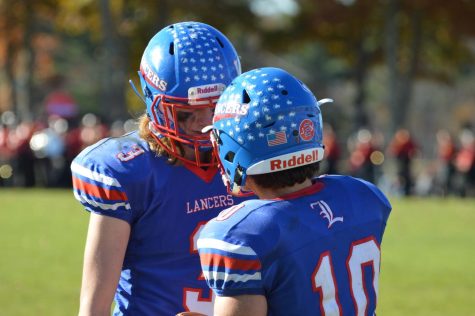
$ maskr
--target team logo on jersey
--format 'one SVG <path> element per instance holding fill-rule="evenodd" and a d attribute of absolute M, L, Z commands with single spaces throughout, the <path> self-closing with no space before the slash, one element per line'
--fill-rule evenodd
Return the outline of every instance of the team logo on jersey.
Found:
<path fill-rule="evenodd" d="M 318 201 L 316 202 L 310 204 L 310 205 L 312 209 L 314 209 L 318 207 L 320 209 L 320 213 L 319 214 L 324 218 L 328 220 L 328 224 L 327 228 L 331 228 L 332 225 L 337 222 L 343 222 L 343 217 L 334 217 L 333 213 L 331 209 L 327 203 L 323 201 Z"/>
<path fill-rule="evenodd" d="M 207 210 L 219 208 L 225 208 L 230 207 L 234 205 L 234 201 L 231 195 L 221 195 L 202 198 L 191 201 L 186 202 L 186 214 L 190 214 Z"/>

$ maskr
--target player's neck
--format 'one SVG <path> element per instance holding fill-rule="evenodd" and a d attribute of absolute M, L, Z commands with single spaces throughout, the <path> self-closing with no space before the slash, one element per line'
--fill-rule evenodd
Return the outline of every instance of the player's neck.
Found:
<path fill-rule="evenodd" d="M 275 199 L 283 196 L 288 195 L 312 186 L 312 182 L 310 178 L 301 183 L 291 186 L 277 189 L 263 188 L 257 185 L 251 180 L 246 186 L 246 188 L 252 191 L 261 199 Z"/>

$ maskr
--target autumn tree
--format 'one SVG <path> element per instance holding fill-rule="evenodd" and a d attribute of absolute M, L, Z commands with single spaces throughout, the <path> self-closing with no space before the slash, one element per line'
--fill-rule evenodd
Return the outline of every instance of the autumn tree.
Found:
<path fill-rule="evenodd" d="M 276 28 L 263 35 L 265 47 L 278 51 L 287 51 L 309 42 L 317 42 L 325 47 L 330 55 L 346 61 L 348 65 L 347 77 L 352 79 L 357 89 L 354 98 L 354 129 L 371 124 L 371 117 L 367 112 L 366 106 L 367 102 L 366 85 L 369 70 L 376 66 L 386 66 L 388 75 L 387 102 L 391 118 L 391 125 L 387 131 L 393 131 L 398 127 L 406 124 L 408 110 L 411 104 L 411 98 L 414 81 L 418 78 L 424 77 L 433 80 L 454 80 L 453 71 L 474 60 L 468 45 L 469 39 L 474 37 L 475 23 L 473 19 L 475 12 L 475 3 L 471 1 L 456 0 L 449 3 L 440 1 L 418 0 L 321 0 L 317 1 L 298 0 L 299 10 L 285 29 Z"/>

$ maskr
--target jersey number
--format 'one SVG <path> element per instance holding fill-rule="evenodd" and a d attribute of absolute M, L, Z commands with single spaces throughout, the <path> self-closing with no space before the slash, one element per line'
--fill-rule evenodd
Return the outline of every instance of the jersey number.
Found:
<path fill-rule="evenodd" d="M 203 298 L 203 289 L 188 288 L 184 288 L 183 293 L 183 302 L 184 308 L 188 311 L 198 312 L 207 315 L 213 315 L 214 294 L 210 288 L 208 298 Z M 196 255 L 198 254 L 197 241 L 199 233 L 207 222 L 200 222 L 195 229 L 190 237 L 190 253 Z M 203 280 L 203 283 L 207 289 L 204 277 L 202 275 L 197 277 L 199 280 Z"/>
<path fill-rule="evenodd" d="M 380 261 L 380 247 L 374 237 L 370 237 L 352 243 L 346 263 L 350 282 L 351 296 L 352 296 L 357 316 L 363 316 L 367 314 L 368 298 L 368 292 L 365 286 L 363 269 L 367 266 L 372 266 L 373 275 L 372 280 L 373 289 L 377 300 Z M 338 297 L 338 291 L 330 252 L 328 251 L 321 254 L 318 263 L 312 275 L 312 286 L 314 291 L 320 293 L 320 308 L 321 314 L 326 316 L 343 315 L 342 309 Z"/>
<path fill-rule="evenodd" d="M 142 154 L 145 152 L 142 148 L 138 147 L 135 143 L 135 145 L 133 145 L 129 151 L 125 152 L 119 152 L 121 153 L 117 154 L 117 157 L 120 161 L 125 162 L 129 161 Z"/>

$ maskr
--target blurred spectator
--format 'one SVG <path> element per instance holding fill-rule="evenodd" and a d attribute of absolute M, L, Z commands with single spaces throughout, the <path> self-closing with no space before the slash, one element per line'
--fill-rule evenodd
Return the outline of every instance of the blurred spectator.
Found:
<path fill-rule="evenodd" d="M 125 121 L 124 125 L 124 129 L 125 133 L 128 133 L 133 131 L 137 129 L 138 128 L 138 124 L 137 120 L 131 119 L 129 119 Z"/>
<path fill-rule="evenodd" d="M 322 173 L 329 174 L 338 174 L 338 163 L 341 156 L 341 151 L 339 143 L 338 145 L 338 140 L 334 131 L 332 127 L 328 124 L 324 124 L 323 131 L 323 140 L 325 148 L 325 158 L 322 162 Z"/>
<path fill-rule="evenodd" d="M 82 118 L 79 126 L 69 131 L 66 137 L 66 150 L 65 155 L 68 172 L 70 173 L 69 166 L 73 159 L 86 147 L 93 144 L 99 140 L 110 135 L 109 128 L 100 121 L 99 117 L 92 113 L 87 113 Z M 117 129 L 121 130 L 120 126 L 115 125 L 116 133 Z"/>
<path fill-rule="evenodd" d="M 82 117 L 81 122 L 80 141 L 81 139 L 81 150 L 86 147 L 90 146 L 103 138 L 108 136 L 109 130 L 107 126 L 101 122 L 98 116 L 92 113 L 87 113 Z"/>
<path fill-rule="evenodd" d="M 14 157 L 14 153 L 11 142 L 11 137 L 10 133 L 11 129 L 16 123 L 16 117 L 14 113 L 9 111 L 5 111 L 0 117 L 0 186 L 13 186 L 13 167 L 11 163 Z"/>
<path fill-rule="evenodd" d="M 453 137 L 446 129 L 442 129 L 437 132 L 436 136 L 437 144 L 437 169 L 435 179 L 434 189 L 436 194 L 440 194 L 444 196 L 453 192 L 453 184 L 455 169 L 454 161 L 457 149 Z"/>
<path fill-rule="evenodd" d="M 119 137 L 125 134 L 125 126 L 124 122 L 120 120 L 117 120 L 113 122 L 110 127 L 110 133 L 109 131 L 110 137 Z"/>
<path fill-rule="evenodd" d="M 69 166 L 73 158 L 84 148 L 109 135 L 109 129 L 107 125 L 103 124 L 97 116 L 91 113 L 84 115 L 79 127 L 71 129 L 67 119 L 57 115 L 49 116 L 47 122 L 18 122 L 14 112 L 7 111 L 0 114 L 0 186 L 31 187 L 37 186 L 42 187 L 71 187 L 71 175 Z M 114 125 L 115 133 L 124 133 L 130 130 L 134 124 L 133 120 L 129 120 L 124 123 L 118 122 Z"/>
<path fill-rule="evenodd" d="M 68 134 L 66 138 L 66 153 L 67 161 L 71 163 L 73 158 L 86 147 L 93 144 L 99 140 L 109 135 L 109 128 L 104 124 L 100 120 L 98 116 L 92 113 L 86 113 L 82 118 L 80 124 L 77 128 L 71 130 Z"/>
<path fill-rule="evenodd" d="M 35 177 L 37 186 L 58 187 L 63 187 L 67 185 L 64 182 L 66 168 L 70 165 L 66 165 L 65 154 L 65 138 L 68 128 L 68 122 L 64 118 L 57 116 L 50 116 L 48 119 L 48 126 L 42 129 L 37 130 L 32 136 L 29 142 L 30 147 L 35 157 Z"/>
<path fill-rule="evenodd" d="M 352 176 L 361 178 L 371 182 L 376 182 L 376 166 L 382 162 L 380 157 L 382 154 L 380 150 L 376 146 L 373 135 L 368 129 L 360 129 L 357 133 L 355 138 L 349 140 L 349 147 L 350 155 L 349 160 L 350 172 Z"/>
<path fill-rule="evenodd" d="M 15 127 L 9 130 L 9 141 L 13 155 L 11 162 L 12 164 L 14 175 L 14 185 L 17 186 L 34 187 L 36 182 L 34 166 L 35 166 L 35 158 L 29 144 L 29 142 L 34 132 L 39 128 L 41 128 L 41 124 L 30 122 L 21 122 Z"/>
<path fill-rule="evenodd" d="M 475 138 L 472 130 L 468 126 L 462 130 L 459 136 L 460 144 L 460 148 L 456 154 L 455 158 L 456 180 L 456 190 L 459 195 L 463 197 L 470 195 L 471 196 L 475 196 Z"/>
<path fill-rule="evenodd" d="M 416 154 L 417 148 L 416 144 L 412 138 L 410 132 L 406 129 L 402 128 L 402 129 L 397 130 L 389 146 L 389 152 L 395 157 L 397 164 L 397 168 L 398 184 L 400 188 L 402 188 L 404 195 L 408 196 L 412 194 L 413 181 L 412 176 L 412 161 Z"/>
<path fill-rule="evenodd" d="M 72 120 L 76 118 L 78 114 L 78 106 L 76 102 L 70 93 L 70 92 L 65 89 L 65 78 L 61 75 L 54 75 L 50 80 L 50 86 L 52 91 L 46 96 L 45 101 L 45 107 L 46 113 L 48 117 L 53 116 L 58 116 L 70 120 Z"/>

